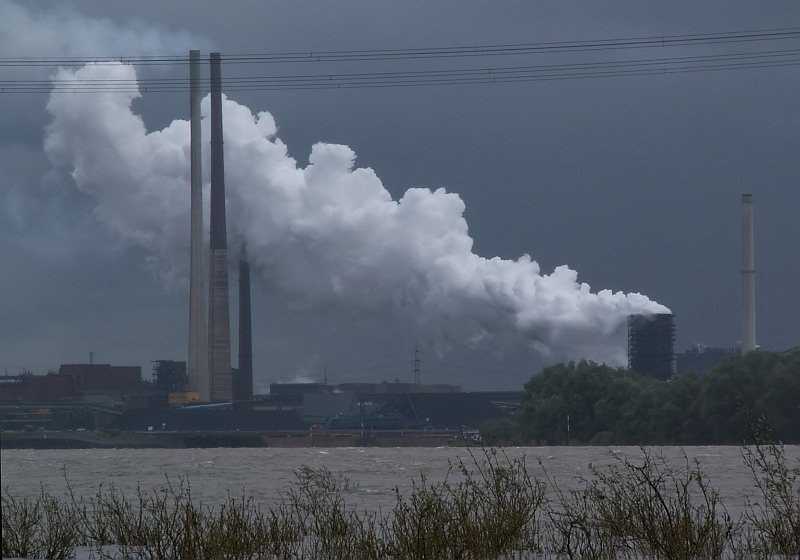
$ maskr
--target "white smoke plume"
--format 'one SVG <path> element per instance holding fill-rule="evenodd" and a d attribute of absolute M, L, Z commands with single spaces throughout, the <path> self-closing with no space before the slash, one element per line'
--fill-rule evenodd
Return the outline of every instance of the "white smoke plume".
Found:
<path fill-rule="evenodd" d="M 117 54 L 132 57 L 176 54 L 184 56 L 190 48 L 209 49 L 213 46 L 208 40 L 186 31 L 172 30 L 138 20 L 118 23 L 110 19 L 83 15 L 69 2 L 14 2 L 10 0 L 0 0 L 0 51 L 4 57 L 25 59 L 30 63 L 2 67 L 2 79 L 10 83 L 16 80 L 32 84 L 47 80 L 53 67 L 33 63 L 37 59 L 88 57 Z M 29 171 L 41 166 L 27 150 L 39 150 L 42 113 L 30 109 L 34 104 L 45 101 L 45 95 L 14 93 L 10 90 L 2 94 L 2 123 L 5 143 L 0 158 L 4 178 L 0 186 L 0 218 L 20 229 L 36 221 L 45 221 L 50 225 L 63 218 L 59 204 L 64 204 L 40 179 Z M 165 66 L 150 66 L 147 71 L 154 76 L 164 72 Z"/>
<path fill-rule="evenodd" d="M 232 256 L 244 242 L 252 268 L 260 273 L 272 297 L 292 306 L 314 309 L 336 306 L 361 311 L 396 314 L 408 322 L 410 330 L 444 347 L 455 344 L 475 345 L 516 339 L 551 358 L 587 358 L 619 364 L 625 355 L 621 337 L 628 314 L 668 312 L 663 306 L 638 293 L 591 292 L 589 285 L 577 282 L 577 272 L 563 265 L 546 275 L 527 254 L 516 260 L 480 257 L 473 252 L 461 197 L 440 189 L 412 188 L 395 201 L 372 169 L 354 167 L 355 154 L 348 146 L 319 143 L 312 147 L 308 167 L 300 167 L 278 137 L 274 118 L 225 98 L 223 103 L 228 227 Z M 189 122 L 177 119 L 161 131 L 147 132 L 141 118 L 131 111 L 131 102 L 139 94 L 108 92 L 100 94 L 52 94 L 48 106 L 53 118 L 47 129 L 45 151 L 55 166 L 70 169 L 78 188 L 96 197 L 98 216 L 124 239 L 146 248 L 161 272 L 170 279 L 183 277 L 188 259 L 189 216 Z M 57 79 L 134 79 L 136 71 L 128 65 L 90 65 L 77 70 L 59 70 Z M 208 145 L 205 141 L 204 167 L 208 169 Z M 209 109 L 208 97 L 203 102 L 204 117 Z"/>
<path fill-rule="evenodd" d="M 108 19 L 86 17 L 66 2 L 56 2 L 44 9 L 38 9 L 30 3 L 21 4 L 7 0 L 0 0 L 0 48 L 6 57 L 63 57 L 83 56 L 90 57 L 109 53 L 130 56 L 163 55 L 168 53 L 183 54 L 190 48 L 206 48 L 209 42 L 188 32 L 168 30 L 157 25 L 136 21 L 120 25 Z M 4 68 L 4 75 L 23 72 L 28 79 L 37 69 L 29 67 L 12 68 Z M 38 70 L 47 73 L 47 67 L 40 67 Z"/>

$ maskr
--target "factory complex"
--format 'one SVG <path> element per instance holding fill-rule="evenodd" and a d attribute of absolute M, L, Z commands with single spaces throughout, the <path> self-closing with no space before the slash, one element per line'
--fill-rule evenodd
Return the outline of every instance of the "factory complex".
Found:
<path fill-rule="evenodd" d="M 186 362 L 155 361 L 152 381 L 142 381 L 140 367 L 123 367 L 104 364 L 65 364 L 55 373 L 44 375 L 21 375 L 0 377 L 0 426 L 2 447 L 117 447 L 332 446 L 379 445 L 400 446 L 447 445 L 475 433 L 480 423 L 512 412 L 520 406 L 523 392 L 462 392 L 461 387 L 453 385 L 420 385 L 412 383 L 276 383 L 271 385 L 269 394 L 248 399 L 216 403 L 186 403 Z"/>
<path fill-rule="evenodd" d="M 42 375 L 23 374 L 0 376 L 0 426 L 2 447 L 116 447 L 434 445 L 448 445 L 474 437 L 481 423 L 513 413 L 522 403 L 523 391 L 465 392 L 457 385 L 424 385 L 415 370 L 414 383 L 272 383 L 268 395 L 254 395 L 249 270 L 246 246 L 238 256 L 239 282 L 238 368 L 232 368 L 229 298 L 229 264 L 226 228 L 220 54 L 210 54 L 211 134 L 210 242 L 207 268 L 204 254 L 200 114 L 201 87 L 199 51 L 190 51 L 191 219 L 188 361 L 155 360 L 151 380 L 143 380 L 141 368 L 106 364 L 62 364 L 58 371 Z M 680 356 L 675 353 L 675 324 L 673 314 L 629 316 L 628 320 L 628 366 L 633 371 L 667 381 L 678 371 L 691 370 L 702 373 L 739 350 L 696 348 Z M 742 195 L 742 354 L 756 349 L 752 209 L 752 195 Z"/>

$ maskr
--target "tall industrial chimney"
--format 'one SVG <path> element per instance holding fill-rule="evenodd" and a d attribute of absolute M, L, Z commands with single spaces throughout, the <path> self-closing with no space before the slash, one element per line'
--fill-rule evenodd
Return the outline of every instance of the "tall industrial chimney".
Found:
<path fill-rule="evenodd" d="M 200 105 L 202 94 L 200 83 L 200 52 L 192 49 L 189 54 L 190 92 L 190 156 L 191 162 L 190 171 L 191 179 L 190 198 L 191 202 L 190 211 L 190 247 L 189 338 L 188 369 L 189 390 L 198 393 L 201 402 L 209 399 L 209 385 L 206 312 L 205 298 L 203 224 L 201 134 L 201 124 Z"/>
<path fill-rule="evenodd" d="M 741 353 L 746 353 L 756 349 L 755 317 L 755 274 L 754 251 L 753 216 L 753 194 L 742 194 L 741 202 L 742 206 L 742 325 Z"/>
<path fill-rule="evenodd" d="M 250 276 L 250 268 L 243 249 L 239 264 L 239 359 L 238 378 L 234 384 L 235 389 L 234 394 L 235 400 L 251 400 L 253 396 L 252 336 L 251 319 Z"/>
<path fill-rule="evenodd" d="M 222 105 L 220 53 L 210 53 L 211 106 L 211 170 L 210 215 L 210 273 L 209 296 L 209 341 L 210 401 L 232 401 L 232 393 L 228 268 L 225 204 Z"/>

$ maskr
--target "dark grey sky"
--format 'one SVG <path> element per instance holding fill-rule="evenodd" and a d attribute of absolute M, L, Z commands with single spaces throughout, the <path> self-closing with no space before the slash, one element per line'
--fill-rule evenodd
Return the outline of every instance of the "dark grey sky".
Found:
<path fill-rule="evenodd" d="M 356 166 L 372 168 L 396 200 L 410 187 L 444 188 L 460 195 L 477 255 L 514 259 L 527 252 L 547 274 L 567 263 L 594 290 L 641 292 L 675 312 L 679 350 L 696 343 L 731 347 L 739 343 L 739 194 L 750 191 L 755 197 L 758 342 L 771 350 L 800 344 L 800 227 L 796 216 L 800 215 L 800 65 L 727 71 L 523 83 L 329 91 L 235 92 L 230 97 L 254 110 L 271 112 L 290 154 L 304 167 L 315 141 L 346 144 L 356 152 Z M 542 42 L 753 30 L 800 26 L 800 6 L 795 2 L 751 3 L 533 2 L 284 2 L 148 1 L 111 3 L 99 0 L 13 3 L 0 0 L 0 11 L 16 18 L 0 25 L 2 56 L 90 56 L 183 53 L 190 47 L 226 54 Z M 0 218 L 0 366 L 13 374 L 25 367 L 39 372 L 86 359 L 91 350 L 103 362 L 144 365 L 155 359 L 186 359 L 187 290 L 180 286 L 165 287 L 145 267 L 146 250 L 123 241 L 93 214 L 97 200 L 74 187 L 67 173 L 53 169 L 43 150 L 47 94 L 1 94 L 0 99 Z M 342 380 L 411 379 L 414 334 L 406 322 L 383 313 L 337 307 L 294 311 L 257 279 L 253 295 L 256 389 L 278 379 L 320 376 L 324 364 Z M 546 361 L 523 344 L 488 345 L 472 349 L 458 345 L 440 356 L 423 340 L 427 381 L 460 383 L 469 388 L 517 388 Z M 151 131 L 188 116 L 184 94 L 146 94 L 133 105 Z M 659 49 L 643 52 L 580 53 L 566 57 L 452 61 L 454 67 L 623 59 L 664 55 Z M 687 47 L 669 54 L 696 55 L 747 50 L 800 48 L 798 39 L 779 44 Z M 48 70 L 0 68 L 1 79 L 46 78 Z M 46 29 L 70 30 L 71 37 L 48 35 Z M 148 41 L 158 36 L 149 52 L 135 38 Z M 128 38 L 112 30 L 132 30 Z"/>

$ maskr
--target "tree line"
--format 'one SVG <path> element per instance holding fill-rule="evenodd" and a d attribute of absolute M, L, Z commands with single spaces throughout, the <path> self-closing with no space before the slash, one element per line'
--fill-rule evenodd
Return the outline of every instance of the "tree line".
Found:
<path fill-rule="evenodd" d="M 481 436 L 489 445 L 554 445 L 577 444 L 612 445 L 669 445 L 740 444 L 747 437 L 750 423 L 762 416 L 771 427 L 775 440 L 800 444 L 800 349 L 787 352 L 754 352 L 728 358 L 704 375 L 686 371 L 665 381 L 638 374 L 626 368 L 616 368 L 587 361 L 561 363 L 545 368 L 526 383 L 522 406 L 513 415 L 484 423 L 481 428 Z"/>

